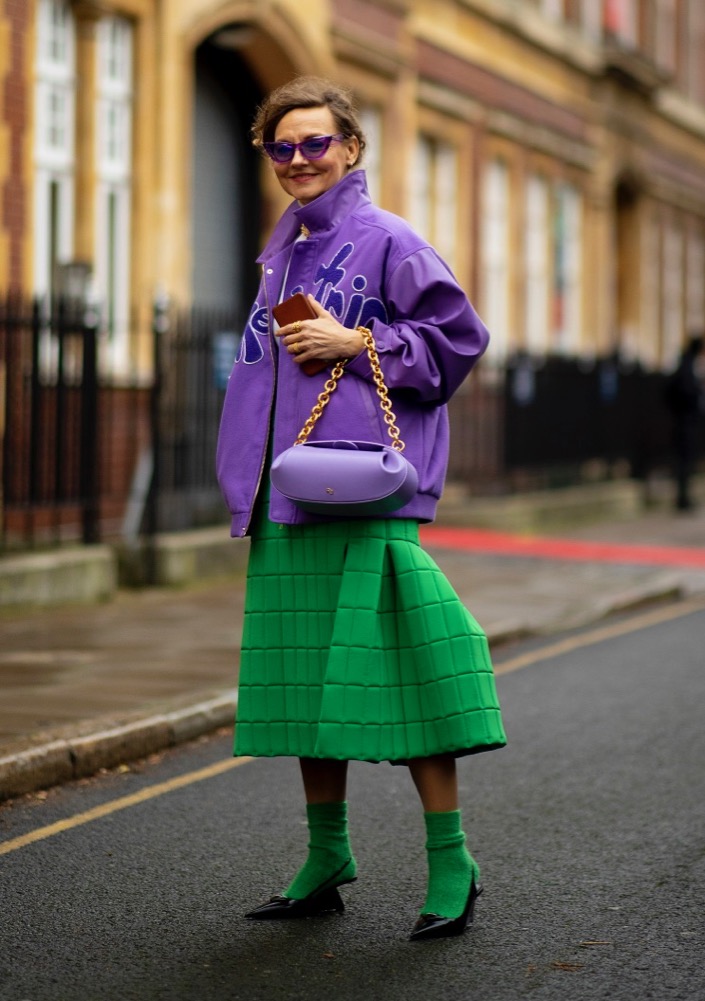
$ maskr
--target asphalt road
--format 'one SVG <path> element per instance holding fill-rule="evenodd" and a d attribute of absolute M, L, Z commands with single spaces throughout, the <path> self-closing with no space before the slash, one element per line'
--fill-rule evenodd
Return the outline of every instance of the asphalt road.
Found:
<path fill-rule="evenodd" d="M 701 1001 L 705 996 L 703 905 L 705 901 L 705 653 L 705 610 L 682 605 L 501 652 L 498 680 L 510 745 L 502 751 L 460 761 L 464 822 L 486 883 L 473 927 L 462 939 L 410 944 L 406 938 L 424 894 L 422 818 L 405 768 L 355 764 L 350 771 L 351 830 L 361 878 L 344 891 L 346 914 L 286 924 L 247 923 L 242 912 L 283 887 L 305 850 L 306 832 L 296 764 L 288 760 L 231 761 L 229 733 L 216 735 L 126 769 L 6 804 L 0 811 L 0 1001 L 299 1001 L 430 1001 L 516 1001 L 525 997 L 542 1001 Z"/>

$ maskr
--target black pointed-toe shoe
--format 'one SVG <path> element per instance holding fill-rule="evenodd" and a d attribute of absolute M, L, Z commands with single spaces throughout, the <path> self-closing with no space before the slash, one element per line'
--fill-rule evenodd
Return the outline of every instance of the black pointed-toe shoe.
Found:
<path fill-rule="evenodd" d="M 336 881 L 351 860 L 349 859 L 337 872 L 304 898 L 299 899 L 278 895 L 273 896 L 270 900 L 244 915 L 251 920 L 282 920 L 312 917 L 330 913 L 342 913 L 345 908 L 343 901 L 338 891 L 338 886 L 354 882 L 357 877 Z"/>
<path fill-rule="evenodd" d="M 410 935 L 410 941 L 427 940 L 461 935 L 473 920 L 476 900 L 482 891 L 482 885 L 476 883 L 473 876 L 470 887 L 465 907 L 461 915 L 452 919 L 436 914 L 422 914 L 416 922 Z"/>
<path fill-rule="evenodd" d="M 310 895 L 302 899 L 289 898 L 282 895 L 274 895 L 269 901 L 246 914 L 248 919 L 263 920 L 293 919 L 317 916 L 328 913 L 342 913 L 344 909 L 344 904 L 337 888 L 333 887 Z"/>

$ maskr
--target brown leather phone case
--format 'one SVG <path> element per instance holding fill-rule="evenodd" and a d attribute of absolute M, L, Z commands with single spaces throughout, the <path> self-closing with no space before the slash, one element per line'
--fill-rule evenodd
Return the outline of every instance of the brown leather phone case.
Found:
<path fill-rule="evenodd" d="M 280 327 L 293 323 L 297 320 L 303 320 L 316 317 L 316 313 L 306 296 L 302 293 L 297 293 L 272 308 L 272 313 Z M 311 376 L 323 371 L 330 363 L 324 360 L 313 359 L 303 363 L 299 366 L 305 374 Z"/>

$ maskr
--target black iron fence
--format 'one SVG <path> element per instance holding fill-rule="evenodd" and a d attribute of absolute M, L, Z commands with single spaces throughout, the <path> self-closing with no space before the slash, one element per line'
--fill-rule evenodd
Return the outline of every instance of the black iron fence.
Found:
<path fill-rule="evenodd" d="M 508 362 L 505 376 L 503 462 L 507 475 L 512 478 L 523 472 L 538 475 L 545 485 L 556 485 L 562 481 L 575 482 L 585 465 L 599 463 L 609 476 L 618 470 L 643 481 L 656 471 L 668 471 L 671 459 L 671 417 L 665 403 L 665 377 L 664 373 L 648 371 L 615 355 L 590 360 L 559 357 L 537 359 L 518 354 Z"/>
<path fill-rule="evenodd" d="M 0 400 L 2 455 L 2 497 L 0 501 L 0 550 L 22 549 L 76 541 L 88 544 L 122 536 L 133 542 L 140 536 L 195 527 L 227 519 L 214 474 L 217 428 L 229 371 L 235 354 L 240 319 L 208 310 L 179 311 L 165 302 L 155 304 L 153 321 L 154 375 L 148 379 L 101 370 L 100 358 L 104 345 L 97 312 L 66 301 L 25 301 L 13 296 L 0 303 Z"/>
<path fill-rule="evenodd" d="M 653 473 L 668 473 L 671 461 L 671 419 L 664 401 L 665 376 L 612 357 L 590 360 L 560 357 L 534 358 L 524 354 L 511 357 L 501 369 L 481 363 L 451 401 L 451 449 L 448 479 L 466 486 L 471 494 L 515 492 L 530 489 L 543 489 L 578 483 L 587 478 L 627 476 L 646 481 Z M 705 442 L 701 442 L 701 455 L 705 457 Z"/>
<path fill-rule="evenodd" d="M 101 432 L 105 425 L 106 408 L 97 377 L 98 317 L 94 310 L 80 309 L 66 300 L 48 305 L 38 300 L 28 303 L 12 296 L 0 304 L 0 373 L 4 399 L 2 410 L 2 543 L 5 548 L 74 538 L 86 543 L 98 542 L 101 534 L 100 497 L 108 499 L 110 480 L 107 470 L 109 459 L 109 440 Z"/>
<path fill-rule="evenodd" d="M 154 309 L 154 379 L 150 406 L 154 465 L 144 528 L 149 533 L 187 529 L 227 520 L 224 503 L 215 479 L 215 452 L 218 427 L 229 375 L 239 343 L 243 319 L 225 311 L 202 309 L 174 310 L 165 302 L 156 302 Z"/>
<path fill-rule="evenodd" d="M 237 347 L 242 318 L 206 310 L 177 310 L 164 301 L 155 305 L 153 319 L 154 377 L 148 381 L 100 373 L 101 337 L 97 313 L 62 302 L 47 304 L 10 298 L 0 304 L 0 392 L 2 484 L 0 551 L 75 540 L 90 543 L 122 536 L 131 539 L 228 521 L 214 474 L 217 431 L 228 375 Z M 597 466 L 605 477 L 625 472 L 640 479 L 669 465 L 669 420 L 664 401 L 664 377 L 610 357 L 588 363 L 577 359 L 516 356 L 503 369 L 482 364 L 451 401 L 451 450 L 449 477 L 478 495 L 574 483 Z"/>

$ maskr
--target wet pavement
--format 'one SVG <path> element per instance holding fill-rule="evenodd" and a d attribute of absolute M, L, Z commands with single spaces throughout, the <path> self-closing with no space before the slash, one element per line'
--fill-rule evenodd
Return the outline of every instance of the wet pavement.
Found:
<path fill-rule="evenodd" d="M 13 610 L 0 612 L 0 799 L 128 760 L 233 721 L 244 594 L 244 575 L 181 589 L 124 590 L 108 604 Z M 459 524 L 458 511 L 442 510 L 437 524 L 423 529 L 423 543 L 449 577 L 464 602 L 486 630 L 494 649 L 515 638 L 579 626 L 649 602 L 705 594 L 705 508 L 682 515 L 662 509 L 551 534 L 551 540 L 474 529 Z M 224 545 L 243 544 L 229 539 L 224 528 Z M 444 531 L 451 523 L 455 534 Z"/>

